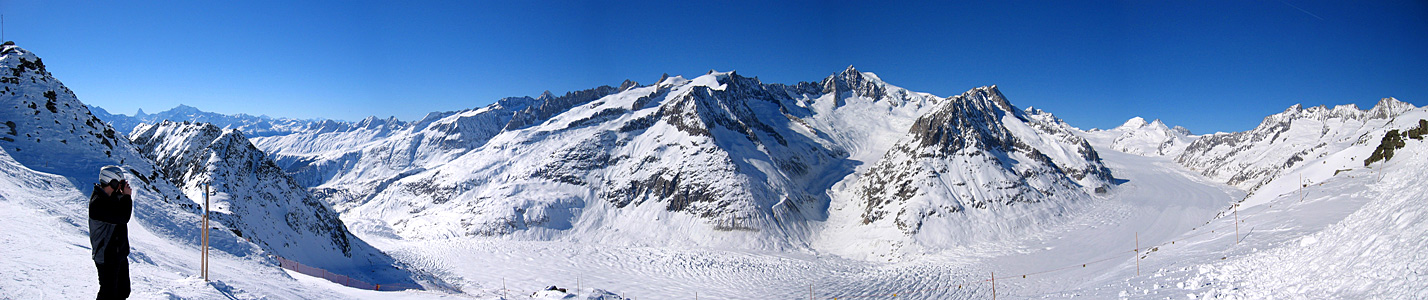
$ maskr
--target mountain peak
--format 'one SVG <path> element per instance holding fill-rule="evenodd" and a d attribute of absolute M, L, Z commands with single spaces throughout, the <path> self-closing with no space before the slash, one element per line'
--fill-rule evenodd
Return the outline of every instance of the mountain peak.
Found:
<path fill-rule="evenodd" d="M 1377 102 L 1373 108 L 1369 110 L 1370 114 L 1371 115 L 1377 118 L 1387 118 L 1394 115 L 1400 114 L 1406 111 L 1416 108 L 1413 104 L 1400 101 L 1393 97 L 1386 97 Z"/>
<path fill-rule="evenodd" d="M 856 74 L 860 73 L 853 65 L 849 65 L 841 74 Z"/>
<path fill-rule="evenodd" d="M 195 114 L 202 113 L 203 111 L 195 107 L 190 106 L 183 104 L 181 104 L 171 109 L 164 112 L 163 113 L 183 115 Z"/>
<path fill-rule="evenodd" d="M 628 79 L 627 79 L 623 81 L 618 89 L 620 91 L 626 91 L 634 88 L 639 87 L 639 83 Z"/>
<path fill-rule="evenodd" d="M 1120 129 L 1126 129 L 1139 128 L 1144 126 L 1148 124 L 1144 118 L 1138 116 L 1130 119 L 1117 128 Z"/>
<path fill-rule="evenodd" d="M 28 51 L 16 45 L 12 42 L 7 42 L 2 46 L 0 46 L 0 55 L 8 56 L 12 54 L 16 54 L 24 58 L 35 58 L 36 56 Z"/>
<path fill-rule="evenodd" d="M 861 96 L 873 99 L 881 99 L 887 94 L 889 87 L 876 76 L 864 76 L 873 74 L 860 72 L 851 65 L 842 72 L 831 75 L 822 81 L 823 93 L 827 94 L 831 93 L 837 95 L 836 98 L 840 105 L 844 97 L 843 93 L 850 93 L 854 96 Z"/>

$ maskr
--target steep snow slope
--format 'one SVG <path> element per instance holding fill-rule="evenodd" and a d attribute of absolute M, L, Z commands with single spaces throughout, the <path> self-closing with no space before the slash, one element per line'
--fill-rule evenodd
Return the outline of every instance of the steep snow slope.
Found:
<path fill-rule="evenodd" d="M 1206 176 L 1251 191 L 1281 176 L 1283 171 L 1342 150 L 1349 145 L 1366 138 L 1366 133 L 1382 127 L 1403 112 L 1414 109 L 1413 105 L 1390 98 L 1384 98 L 1370 110 L 1361 110 L 1352 104 L 1337 106 L 1332 109 L 1320 106 L 1305 109 L 1298 105 L 1293 106 L 1280 113 L 1266 117 L 1258 127 L 1250 131 L 1205 135 L 1191 143 L 1176 160 L 1189 168 L 1200 172 Z"/>
<path fill-rule="evenodd" d="M 171 180 L 191 199 L 203 199 L 204 184 L 211 184 L 213 220 L 233 229 L 234 233 L 249 240 L 276 255 L 367 282 L 416 285 L 413 274 L 394 268 L 396 261 L 350 234 L 334 212 L 324 204 L 312 198 L 308 192 L 288 177 L 260 151 L 249 143 L 240 131 L 220 128 L 208 123 L 178 123 L 165 121 L 157 124 L 142 124 L 136 127 L 131 140 L 143 155 L 154 162 L 162 176 Z"/>
<path fill-rule="evenodd" d="M 1127 153 L 1145 156 L 1162 156 L 1175 157 L 1181 154 L 1188 145 L 1199 136 L 1192 135 L 1186 128 L 1178 126 L 1171 129 L 1158 119 L 1148 123 L 1142 118 L 1136 117 L 1129 120 L 1122 125 L 1113 129 L 1104 131 L 1094 131 L 1090 134 L 1109 135 L 1114 135 L 1115 138 L 1111 145 L 1113 149 Z"/>

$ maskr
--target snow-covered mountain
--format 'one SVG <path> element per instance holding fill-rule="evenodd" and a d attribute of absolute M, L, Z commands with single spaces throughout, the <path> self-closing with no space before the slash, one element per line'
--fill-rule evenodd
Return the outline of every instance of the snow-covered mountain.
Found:
<path fill-rule="evenodd" d="M 1043 118 L 1032 118 L 1032 112 L 1020 110 L 1010 104 L 995 87 L 982 87 L 946 100 L 934 111 L 919 118 L 909 131 L 910 135 L 894 145 L 890 151 L 856 182 L 852 191 L 862 209 L 862 223 L 876 225 L 893 225 L 906 234 L 917 236 L 919 242 L 947 246 L 968 241 L 956 238 L 985 227 L 989 224 L 1025 224 L 1046 222 L 1074 201 L 1090 199 L 1093 193 L 1105 193 L 1112 182 L 1111 172 L 1102 164 L 1096 151 L 1084 140 L 1053 116 L 1037 111 Z"/>
<path fill-rule="evenodd" d="M 331 297 L 325 292 L 306 292 L 267 256 L 268 250 L 243 238 L 272 241 L 300 241 L 299 236 L 268 236 L 269 232 L 230 227 L 220 222 L 214 223 L 210 238 L 217 282 L 194 281 L 198 267 L 201 205 L 167 176 L 173 172 L 155 164 L 124 136 L 93 115 L 75 95 L 47 71 L 39 56 L 8 42 L 0 48 L 0 69 L 9 70 L 0 75 L 0 123 L 0 148 L 6 153 L 0 157 L 0 187 L 0 201 L 10 213 L 0 228 L 16 232 L 5 244 L 22 246 L 23 258 L 0 265 L 16 276 L 41 276 L 48 284 L 67 288 L 17 291 L 10 283 L 32 282 L 34 277 L 9 278 L 0 288 L 6 297 L 35 298 L 74 298 L 91 297 L 96 288 L 92 276 L 79 276 L 93 271 L 87 253 L 87 201 L 99 167 L 106 165 L 123 165 L 135 193 L 133 215 L 130 227 L 132 278 L 146 288 L 135 290 L 136 297 L 148 298 L 173 297 L 193 298 L 248 297 L 251 290 L 291 298 Z M 285 246 L 298 253 L 311 246 L 316 253 L 325 247 L 304 242 Z M 281 207 L 285 203 L 273 203 L 267 208 L 276 211 L 314 211 L 303 207 Z M 350 268 L 333 270 L 358 278 L 375 278 Z M 395 270 L 382 274 L 394 279 L 413 277 L 404 271 Z M 305 224 L 319 223 L 303 219 Z"/>
<path fill-rule="evenodd" d="M 1177 162 L 1208 177 L 1249 191 L 1253 191 L 1276 178 L 1285 170 L 1342 150 L 1352 144 L 1380 138 L 1366 134 L 1383 127 L 1399 115 L 1417 107 L 1393 98 L 1383 98 L 1372 109 L 1362 110 L 1352 104 L 1337 106 L 1331 109 L 1324 106 L 1305 108 L 1297 104 L 1280 113 L 1266 117 L 1259 126 L 1250 131 L 1205 135 L 1187 145 L 1183 153 L 1176 157 Z"/>
<path fill-rule="evenodd" d="M 950 99 L 905 90 L 852 67 L 817 82 L 770 84 L 732 72 L 714 72 L 691 79 L 666 77 L 647 87 L 631 82 L 555 96 L 508 98 L 484 108 L 427 115 L 422 121 L 383 127 L 352 126 L 338 130 L 253 138 L 256 145 L 360 228 L 412 238 L 495 235 L 537 239 L 587 239 L 629 244 L 666 243 L 779 249 L 805 247 L 817 229 L 814 223 L 830 219 L 829 208 L 836 201 L 835 192 L 856 186 L 861 191 L 873 191 L 872 185 L 916 184 L 912 194 L 865 192 L 857 201 L 898 204 L 867 204 L 869 223 L 883 214 L 899 214 L 908 198 L 889 198 L 919 195 L 918 202 L 957 189 L 956 208 L 937 213 L 938 217 L 964 214 L 962 204 L 976 210 L 997 210 L 1004 206 L 1025 206 L 1048 210 L 1107 188 L 1111 177 L 1094 152 L 1072 129 L 1048 113 L 1016 109 L 993 87 L 980 88 Z M 912 177 L 927 170 L 921 164 L 939 164 L 936 174 L 964 173 L 973 182 L 928 181 Z M 931 217 L 933 205 L 928 210 L 903 214 L 907 220 Z M 980 188 L 1007 188 L 1005 192 L 984 193 Z M 999 174 L 996 179 L 971 178 L 984 174 Z M 866 173 L 882 179 L 858 180 Z M 1012 185 L 1030 181 L 1031 187 Z"/>
<path fill-rule="evenodd" d="M 90 111 L 101 120 L 110 124 L 118 133 L 128 136 L 135 127 L 141 124 L 151 124 L 166 121 L 186 121 L 208 123 L 224 128 L 241 130 L 248 136 L 266 136 L 291 134 L 299 131 L 320 130 L 322 126 L 329 126 L 332 121 L 292 119 L 288 118 L 274 118 L 266 116 L 255 116 L 244 114 L 228 115 L 202 111 L 197 108 L 185 105 L 180 105 L 174 108 L 154 114 L 147 114 L 141 109 L 131 116 L 122 114 L 112 114 L 102 108 L 95 106 L 89 106 Z"/>
<path fill-rule="evenodd" d="M 261 246 L 265 250 L 286 258 L 369 282 L 415 285 L 409 273 L 393 268 L 398 264 L 390 257 L 349 233 L 335 212 L 326 205 L 310 196 L 307 191 L 288 176 L 245 138 L 242 132 L 234 129 L 222 129 L 212 124 L 164 121 L 157 124 L 142 124 L 137 126 L 129 139 L 146 158 L 154 162 L 159 174 L 172 182 L 191 199 L 203 199 L 204 184 L 210 184 L 212 219 L 232 229 L 233 233 Z"/>
<path fill-rule="evenodd" d="M 1142 117 L 1134 117 L 1118 127 L 1109 130 L 1101 131 L 1093 130 L 1090 134 L 1114 136 L 1111 146 L 1115 150 L 1143 156 L 1165 156 L 1174 157 L 1183 152 L 1185 147 L 1199 137 L 1193 134 L 1186 128 L 1178 126 L 1171 128 L 1158 119 L 1148 123 Z"/>

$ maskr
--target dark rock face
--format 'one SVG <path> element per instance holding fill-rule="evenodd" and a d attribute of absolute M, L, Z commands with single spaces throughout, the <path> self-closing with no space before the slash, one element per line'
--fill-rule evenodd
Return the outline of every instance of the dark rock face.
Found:
<path fill-rule="evenodd" d="M 718 228 L 729 230 L 758 230 L 745 224 L 751 220 L 774 215 L 772 203 L 749 203 L 751 195 L 777 194 L 778 188 L 754 179 L 777 175 L 764 173 L 772 171 L 797 177 L 806 176 L 812 170 L 837 162 L 846 157 L 844 152 L 815 147 L 783 152 L 794 145 L 818 145 L 801 135 L 792 136 L 786 131 L 792 121 L 782 115 L 774 119 L 759 115 L 758 111 L 785 111 L 784 105 L 792 100 L 781 85 L 766 85 L 753 78 L 743 77 L 731 72 L 719 82 L 725 86 L 721 90 L 696 85 L 689 93 L 664 100 L 654 118 L 635 118 L 621 128 L 648 128 L 651 121 L 663 123 L 691 136 L 705 138 L 710 142 L 696 145 L 671 144 L 661 148 L 666 153 L 686 153 L 685 161 L 671 161 L 656 154 L 611 162 L 613 167 L 634 174 L 649 174 L 626 181 L 605 182 L 601 197 L 620 207 L 651 202 L 660 203 L 667 211 L 682 212 L 712 220 Z M 805 191 L 798 191 L 786 205 L 793 207 L 817 204 L 819 197 Z M 764 161 L 776 166 L 776 170 L 761 170 L 749 165 L 748 161 Z M 731 149 L 763 149 L 751 152 L 735 151 Z M 658 168 L 652 172 L 639 172 L 649 168 Z M 723 182 L 709 180 L 721 177 Z"/>
<path fill-rule="evenodd" d="M 821 94 L 830 94 L 835 95 L 836 106 L 842 106 L 844 103 L 844 98 L 850 95 L 854 95 L 861 96 L 873 99 L 880 99 L 886 96 L 886 90 L 882 85 L 876 84 L 864 77 L 865 76 L 850 65 L 845 71 L 834 76 L 827 78 L 821 82 L 822 88 Z"/>
<path fill-rule="evenodd" d="M 573 107 L 585 104 L 600 98 L 623 90 L 623 89 L 607 86 L 602 86 L 592 89 L 569 92 L 562 96 L 556 97 L 548 92 L 537 98 L 538 105 L 531 106 L 524 110 L 516 113 L 503 130 L 517 130 L 537 124 L 546 120 Z M 625 84 L 633 86 L 632 81 Z"/>

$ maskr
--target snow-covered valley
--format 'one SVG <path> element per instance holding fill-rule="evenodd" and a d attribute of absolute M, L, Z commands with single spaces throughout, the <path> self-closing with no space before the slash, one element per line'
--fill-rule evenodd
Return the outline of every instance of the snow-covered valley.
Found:
<path fill-rule="evenodd" d="M 0 61 L 17 76 L 3 81 L 0 146 L 0 251 L 0 299 L 88 298 L 97 290 L 85 223 L 91 170 L 110 163 L 127 166 L 136 185 L 135 218 L 131 223 L 133 296 L 140 299 L 869 299 L 1060 298 L 1428 298 L 1428 172 L 1428 110 L 1387 97 L 1373 108 L 1296 106 L 1269 117 L 1252 131 L 1201 135 L 1138 117 L 1110 130 L 1081 130 L 1044 111 L 1018 108 L 993 85 L 946 97 L 905 90 L 852 67 L 816 82 L 769 84 L 732 72 L 666 77 L 646 86 L 632 81 L 582 91 L 503 99 L 487 107 L 430 114 L 422 120 L 307 121 L 206 113 L 191 107 L 142 116 L 113 115 L 85 105 L 48 73 L 35 55 L 8 44 Z M 198 277 L 201 182 L 216 185 L 212 282 Z M 410 288 L 372 292 L 280 268 L 274 254 L 362 281 Z M 568 291 L 541 291 L 551 285 Z"/>

